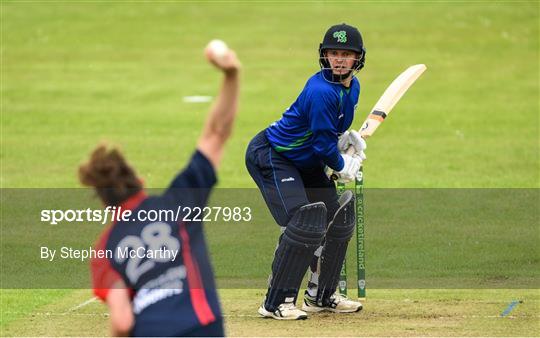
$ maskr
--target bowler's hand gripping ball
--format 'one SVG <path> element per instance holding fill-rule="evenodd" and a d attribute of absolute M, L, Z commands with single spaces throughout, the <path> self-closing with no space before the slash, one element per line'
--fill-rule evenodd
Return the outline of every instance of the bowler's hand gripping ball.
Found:
<path fill-rule="evenodd" d="M 225 42 L 221 40 L 215 39 L 209 42 L 205 49 L 205 54 L 208 59 L 211 60 L 213 59 L 217 61 L 225 57 L 229 49 Z"/>

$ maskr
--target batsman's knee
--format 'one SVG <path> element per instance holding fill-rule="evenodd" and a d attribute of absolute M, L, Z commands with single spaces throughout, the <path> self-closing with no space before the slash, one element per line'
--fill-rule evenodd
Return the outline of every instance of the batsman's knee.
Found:
<path fill-rule="evenodd" d="M 326 220 L 326 208 L 324 202 L 318 202 L 303 206 L 297 210 L 289 222 L 284 232 L 284 238 L 286 236 L 291 245 L 311 246 L 316 245 L 315 249 L 318 247 L 324 237 Z"/>
<path fill-rule="evenodd" d="M 349 241 L 354 231 L 355 219 L 355 201 L 354 196 L 351 191 L 346 191 L 339 197 L 339 202 L 340 206 L 329 225 L 326 236 L 327 239 L 333 239 L 339 241 Z"/>

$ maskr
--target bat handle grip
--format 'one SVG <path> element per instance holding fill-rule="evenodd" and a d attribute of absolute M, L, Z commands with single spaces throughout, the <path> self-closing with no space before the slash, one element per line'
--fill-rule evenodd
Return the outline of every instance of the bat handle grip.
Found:
<path fill-rule="evenodd" d="M 353 155 L 355 151 L 354 152 L 354 148 L 353 146 L 349 146 L 346 151 L 345 154 L 352 156 Z"/>

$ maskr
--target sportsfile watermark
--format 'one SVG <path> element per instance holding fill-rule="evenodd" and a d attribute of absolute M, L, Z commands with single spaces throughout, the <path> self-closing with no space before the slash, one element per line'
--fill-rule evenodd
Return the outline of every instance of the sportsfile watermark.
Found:
<path fill-rule="evenodd" d="M 170 249 L 166 248 L 150 249 L 144 246 L 136 247 L 118 247 L 114 250 L 110 249 L 97 249 L 92 247 L 84 248 L 78 248 L 63 246 L 59 248 L 54 248 L 43 246 L 40 249 L 40 258 L 51 262 L 57 259 L 72 259 L 79 260 L 82 262 L 94 259 L 100 259 L 105 258 L 110 259 L 114 258 L 122 261 L 130 259 L 146 259 L 162 261 L 175 261 L 178 256 L 179 249 Z"/>
<path fill-rule="evenodd" d="M 265 288 L 276 245 L 281 232 L 259 189 L 215 189 L 196 207 L 178 200 L 159 207 L 151 202 L 164 194 L 165 189 L 147 190 L 148 200 L 130 210 L 123 206 L 106 208 L 90 189 L 4 189 L 0 191 L 1 262 L 2 270 L 0 281 L 5 289 L 87 288 L 91 286 L 90 267 L 95 260 L 130 265 L 133 278 L 149 264 L 173 261 L 175 266 L 183 267 L 185 258 L 184 250 L 197 250 L 194 243 L 205 242 L 219 288 Z M 357 251 L 356 232 L 348 243 L 347 258 L 347 277 L 350 296 L 357 287 L 357 252 L 360 256 L 366 276 L 362 281 L 369 292 L 374 289 L 411 288 L 461 289 L 474 288 L 537 288 L 540 277 L 540 254 L 538 236 L 540 189 L 364 189 L 363 210 L 365 247 Z M 102 238 L 109 238 L 116 227 L 143 226 L 150 233 L 134 232 L 123 243 L 121 238 L 105 243 Z M 204 195 L 205 191 L 185 189 L 174 193 L 179 198 Z M 182 228 L 193 242 L 189 248 L 177 234 Z M 173 271 L 170 277 L 175 280 L 183 279 L 182 271 Z M 161 290 L 151 297 L 161 297 Z"/>
<path fill-rule="evenodd" d="M 215 222 L 219 221 L 228 222 L 237 222 L 241 221 L 248 222 L 252 220 L 252 209 L 246 206 L 242 207 L 222 207 L 218 206 L 206 207 L 195 207 L 177 206 L 176 209 L 152 209 L 148 210 L 142 209 L 135 211 L 115 206 L 108 206 L 103 209 L 93 209 L 89 208 L 83 209 L 45 209 L 40 211 L 40 221 L 53 225 L 63 222 L 97 222 L 102 224 L 106 224 L 112 222 L 127 222 L 131 221 L 148 222 Z"/>

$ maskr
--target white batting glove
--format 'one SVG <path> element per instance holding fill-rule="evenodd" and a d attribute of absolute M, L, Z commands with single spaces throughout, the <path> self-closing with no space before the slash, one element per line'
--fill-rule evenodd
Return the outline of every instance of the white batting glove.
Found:
<path fill-rule="evenodd" d="M 338 148 L 341 153 L 346 153 L 347 150 L 351 145 L 354 149 L 354 154 L 361 158 L 362 161 L 367 158 L 364 152 L 365 149 L 367 149 L 367 145 L 365 141 L 361 136 L 360 133 L 354 130 L 346 131 L 339 137 L 338 142 Z"/>
<path fill-rule="evenodd" d="M 354 180 L 359 170 L 362 163 L 362 159 L 358 156 L 354 155 L 353 156 L 345 154 L 342 154 L 344 162 L 344 166 L 341 171 L 335 172 L 333 173 L 337 175 L 337 181 L 340 183 L 346 183 L 350 182 Z"/>

